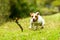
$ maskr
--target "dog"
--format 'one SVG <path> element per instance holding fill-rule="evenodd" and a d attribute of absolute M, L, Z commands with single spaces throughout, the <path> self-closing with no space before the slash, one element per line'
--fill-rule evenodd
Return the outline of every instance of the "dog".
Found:
<path fill-rule="evenodd" d="M 44 27 L 45 22 L 43 18 L 40 16 L 39 12 L 33 13 L 34 12 L 30 13 L 31 18 L 30 23 L 29 29 L 30 27 L 30 29 L 34 27 L 36 31 L 38 25 L 42 26 L 41 27 L 42 30 Z"/>

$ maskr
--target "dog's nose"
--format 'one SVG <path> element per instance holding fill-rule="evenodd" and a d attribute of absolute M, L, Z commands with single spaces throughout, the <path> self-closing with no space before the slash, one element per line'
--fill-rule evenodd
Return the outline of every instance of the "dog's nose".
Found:
<path fill-rule="evenodd" d="M 33 19 L 33 23 L 34 22 L 37 20 Z"/>
<path fill-rule="evenodd" d="M 35 20 L 34 17 L 33 20 Z"/>

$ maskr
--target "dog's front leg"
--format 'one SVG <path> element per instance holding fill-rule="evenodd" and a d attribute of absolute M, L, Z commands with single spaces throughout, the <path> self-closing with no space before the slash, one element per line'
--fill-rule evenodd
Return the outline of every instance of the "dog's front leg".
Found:
<path fill-rule="evenodd" d="M 30 28 L 31 29 L 33 25 L 33 23 L 30 23 L 29 29 Z"/>
<path fill-rule="evenodd" d="M 37 30 L 37 26 L 34 26 L 34 30 Z"/>

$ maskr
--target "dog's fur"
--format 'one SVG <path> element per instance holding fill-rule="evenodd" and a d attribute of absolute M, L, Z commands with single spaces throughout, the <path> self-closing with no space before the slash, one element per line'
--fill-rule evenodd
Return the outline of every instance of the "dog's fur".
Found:
<path fill-rule="evenodd" d="M 39 25 L 43 26 L 40 28 L 44 28 L 45 21 L 44 20 L 39 14 L 39 12 L 35 12 L 37 13 L 30 13 L 31 17 L 32 17 L 30 21 L 30 25 L 29 28 L 35 27 L 36 30 L 38 25 Z"/>

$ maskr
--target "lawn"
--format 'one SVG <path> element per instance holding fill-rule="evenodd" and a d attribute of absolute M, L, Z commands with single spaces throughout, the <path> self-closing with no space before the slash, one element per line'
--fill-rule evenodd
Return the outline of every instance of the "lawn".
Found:
<path fill-rule="evenodd" d="M 19 20 L 19 22 L 23 28 L 24 30 L 22 33 L 21 30 L 18 25 L 14 22 L 8 22 L 0 26 L 0 40 L 60 40 L 60 13 L 58 13 L 56 14 L 44 16 L 43 17 L 45 20 L 45 24 L 44 29 L 37 28 L 39 29 L 37 30 L 35 30 L 35 31 L 31 29 L 28 28 L 30 23 L 29 24 L 30 20 L 30 17 L 24 18 Z"/>

